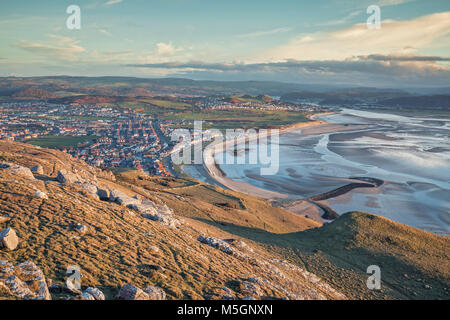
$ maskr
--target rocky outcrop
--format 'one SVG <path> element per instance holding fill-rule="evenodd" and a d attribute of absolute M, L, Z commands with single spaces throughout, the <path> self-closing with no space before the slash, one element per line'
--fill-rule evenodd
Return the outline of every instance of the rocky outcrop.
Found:
<path fill-rule="evenodd" d="M 35 195 L 33 196 L 36 198 L 44 199 L 48 199 L 48 198 L 47 194 L 41 191 L 36 191 Z"/>
<path fill-rule="evenodd" d="M 170 208 L 165 205 L 160 205 L 162 206 L 154 206 L 153 209 L 147 209 L 142 212 L 141 210 L 141 212 L 143 217 L 154 221 L 158 221 L 170 227 L 175 228 L 181 225 L 182 221 L 179 219 L 174 217 L 173 212 Z"/>
<path fill-rule="evenodd" d="M 82 292 L 77 298 L 77 300 L 96 300 L 93 296 L 86 292 Z"/>
<path fill-rule="evenodd" d="M 148 296 L 148 300 L 165 300 L 166 298 L 166 294 L 164 290 L 160 288 L 153 286 L 149 286 L 145 288 L 144 291 Z"/>
<path fill-rule="evenodd" d="M 110 198 L 110 192 L 109 190 L 105 188 L 101 188 L 97 187 L 97 196 L 98 196 L 100 200 L 104 201 L 108 201 Z"/>
<path fill-rule="evenodd" d="M 43 273 L 34 263 L 29 261 L 19 264 L 14 267 L 11 262 L 4 260 L 0 260 L 0 287 L 7 289 L 6 293 L 13 297 L 21 299 L 27 299 L 50 300 L 52 299 L 48 289 L 45 277 Z"/>
<path fill-rule="evenodd" d="M 149 286 L 144 290 L 141 289 L 133 285 L 125 284 L 120 290 L 116 298 L 120 300 L 166 300 L 166 293 L 160 288 L 153 286 Z"/>
<path fill-rule="evenodd" d="M 67 184 L 82 183 L 86 181 L 83 179 L 77 174 L 64 169 L 60 170 L 59 169 L 57 176 L 57 181 L 63 184 Z"/>
<path fill-rule="evenodd" d="M 223 252 L 227 254 L 233 255 L 240 255 L 236 249 L 235 249 L 225 241 L 223 240 L 212 237 L 206 237 L 202 235 L 200 235 L 197 240 L 202 243 L 206 244 Z"/>
<path fill-rule="evenodd" d="M 122 286 L 116 298 L 120 300 L 149 300 L 149 296 L 141 289 L 135 286 L 128 284 L 124 284 L 126 285 Z"/>
<path fill-rule="evenodd" d="M 131 209 L 137 209 L 137 206 L 141 204 L 141 200 L 134 198 L 129 196 L 123 192 L 118 190 L 112 189 L 110 193 L 110 201 L 127 207 Z"/>
<path fill-rule="evenodd" d="M 9 163 L 0 163 L 0 169 L 4 169 L 9 171 L 10 174 L 24 177 L 33 180 L 35 179 L 33 174 L 30 169 L 22 166 Z"/>
<path fill-rule="evenodd" d="M 97 199 L 99 199 L 98 193 L 98 189 L 97 185 L 94 184 L 89 182 L 85 182 L 81 184 L 81 187 L 91 196 Z"/>
<path fill-rule="evenodd" d="M 89 228 L 87 226 L 77 223 L 79 224 L 75 225 L 75 230 L 82 234 L 83 234 L 89 231 Z"/>
<path fill-rule="evenodd" d="M 19 240 L 16 233 L 14 229 L 10 228 L 9 228 L 2 230 L 0 233 L 0 247 L 5 248 L 9 250 L 15 250 L 19 243 Z"/>
<path fill-rule="evenodd" d="M 105 300 L 105 296 L 103 292 L 97 288 L 89 287 L 83 292 L 90 295 L 91 296 L 96 300 Z"/>
<path fill-rule="evenodd" d="M 65 282 L 65 290 L 71 293 L 80 295 L 82 294 L 81 290 L 77 288 L 75 284 L 71 279 L 67 279 Z"/>

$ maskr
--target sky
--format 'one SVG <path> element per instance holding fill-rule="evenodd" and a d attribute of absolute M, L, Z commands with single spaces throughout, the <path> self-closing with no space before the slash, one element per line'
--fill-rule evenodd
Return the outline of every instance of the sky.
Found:
<path fill-rule="evenodd" d="M 98 76 L 175 77 L 216 80 L 267 80 L 315 84 L 346 84 L 385 87 L 417 87 L 450 86 L 450 0 L 307 0 L 239 0 L 216 1 L 210 0 L 43 0 L 38 1 L 20 0 L 0 0 L 0 76 L 40 76 L 53 75 Z M 71 4 L 80 7 L 80 30 L 67 28 L 66 21 L 72 15 L 65 12 Z M 380 7 L 380 29 L 369 28 L 366 23 L 372 12 L 368 14 L 367 9 L 371 4 Z"/>

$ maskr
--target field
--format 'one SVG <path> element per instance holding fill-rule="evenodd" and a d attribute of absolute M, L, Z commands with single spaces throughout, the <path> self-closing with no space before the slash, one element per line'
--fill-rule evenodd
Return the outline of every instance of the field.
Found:
<path fill-rule="evenodd" d="M 39 138 L 29 140 L 25 141 L 30 144 L 35 145 L 42 147 L 53 148 L 75 146 L 82 143 L 100 138 L 97 136 L 44 136 Z"/>
<path fill-rule="evenodd" d="M 198 112 L 189 112 L 177 113 L 166 118 L 169 120 L 184 120 L 189 121 L 202 120 L 206 122 L 203 127 L 206 128 L 225 129 L 244 128 L 242 129 L 255 128 L 277 128 L 295 123 L 308 121 L 304 113 L 276 110 L 278 111 L 272 111 L 248 109 L 235 109 L 233 110 L 214 110 Z"/>
<path fill-rule="evenodd" d="M 129 108 L 146 114 L 155 117 L 159 117 L 163 119 L 170 118 L 174 113 L 187 112 L 192 112 L 193 106 L 187 103 L 177 101 L 146 98 L 141 99 L 136 99 L 133 101 L 126 101 L 118 103 L 119 107 L 124 108 Z"/>

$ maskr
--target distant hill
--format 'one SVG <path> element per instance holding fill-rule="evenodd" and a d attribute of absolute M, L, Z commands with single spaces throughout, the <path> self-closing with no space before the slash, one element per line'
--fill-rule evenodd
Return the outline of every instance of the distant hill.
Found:
<path fill-rule="evenodd" d="M 394 90 L 378 89 L 376 90 L 364 88 L 356 88 L 342 91 L 330 92 L 318 92 L 304 91 L 287 93 L 281 96 L 281 100 L 295 103 L 310 102 L 314 102 L 324 106 L 328 105 L 343 106 L 352 106 L 360 104 L 394 108 L 414 108 L 437 109 L 450 109 L 450 95 L 416 95 L 400 90 Z"/>
<path fill-rule="evenodd" d="M 17 98 L 28 98 L 45 99 L 54 98 L 57 96 L 45 90 L 36 88 L 27 88 L 22 90 L 21 90 L 13 94 L 12 93 L 12 97 Z"/>
<path fill-rule="evenodd" d="M 51 100 L 51 102 L 58 103 L 63 103 L 68 104 L 72 103 L 79 104 L 84 104 L 107 103 L 113 103 L 125 100 L 125 97 L 113 96 L 108 96 L 86 95 L 77 95 L 75 96 L 71 96 L 60 98 L 56 98 Z"/>
<path fill-rule="evenodd" d="M 273 100 L 269 95 L 265 94 L 256 96 L 252 96 L 247 94 L 236 94 L 238 95 L 233 95 L 225 98 L 224 101 L 232 103 L 243 103 L 252 102 L 256 103 L 259 102 L 263 102 L 268 103 L 273 101 Z"/>
<path fill-rule="evenodd" d="M 336 105 L 345 104 L 345 105 L 361 103 L 375 103 L 388 98 L 393 98 L 409 96 L 410 94 L 404 91 L 391 89 L 358 88 L 349 89 L 340 91 L 326 92 L 301 91 L 288 93 L 281 96 L 281 100 L 295 103 L 300 102 L 314 101 L 323 105 Z"/>
<path fill-rule="evenodd" d="M 433 95 L 431 96 L 425 96 L 405 97 L 401 97 L 383 100 L 378 103 L 383 106 L 393 107 L 410 108 L 440 109 L 450 110 L 450 95 Z"/>

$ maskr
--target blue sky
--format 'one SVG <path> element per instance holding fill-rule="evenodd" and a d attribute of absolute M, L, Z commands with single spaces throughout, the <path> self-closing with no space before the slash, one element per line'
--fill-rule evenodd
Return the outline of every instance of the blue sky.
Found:
<path fill-rule="evenodd" d="M 17 0 L 0 2 L 0 76 L 63 75 L 117 75 L 147 77 L 177 76 L 198 79 L 233 80 L 272 80 L 314 83 L 350 83 L 381 86 L 390 86 L 400 82 L 406 85 L 449 85 L 450 27 L 450 2 L 446 0 L 361 0 L 267 1 L 158 0 L 106 0 L 36 1 Z M 74 3 L 81 8 L 81 30 L 66 29 L 66 8 Z M 374 4 L 381 8 L 381 30 L 369 30 L 366 25 L 368 6 Z"/>

